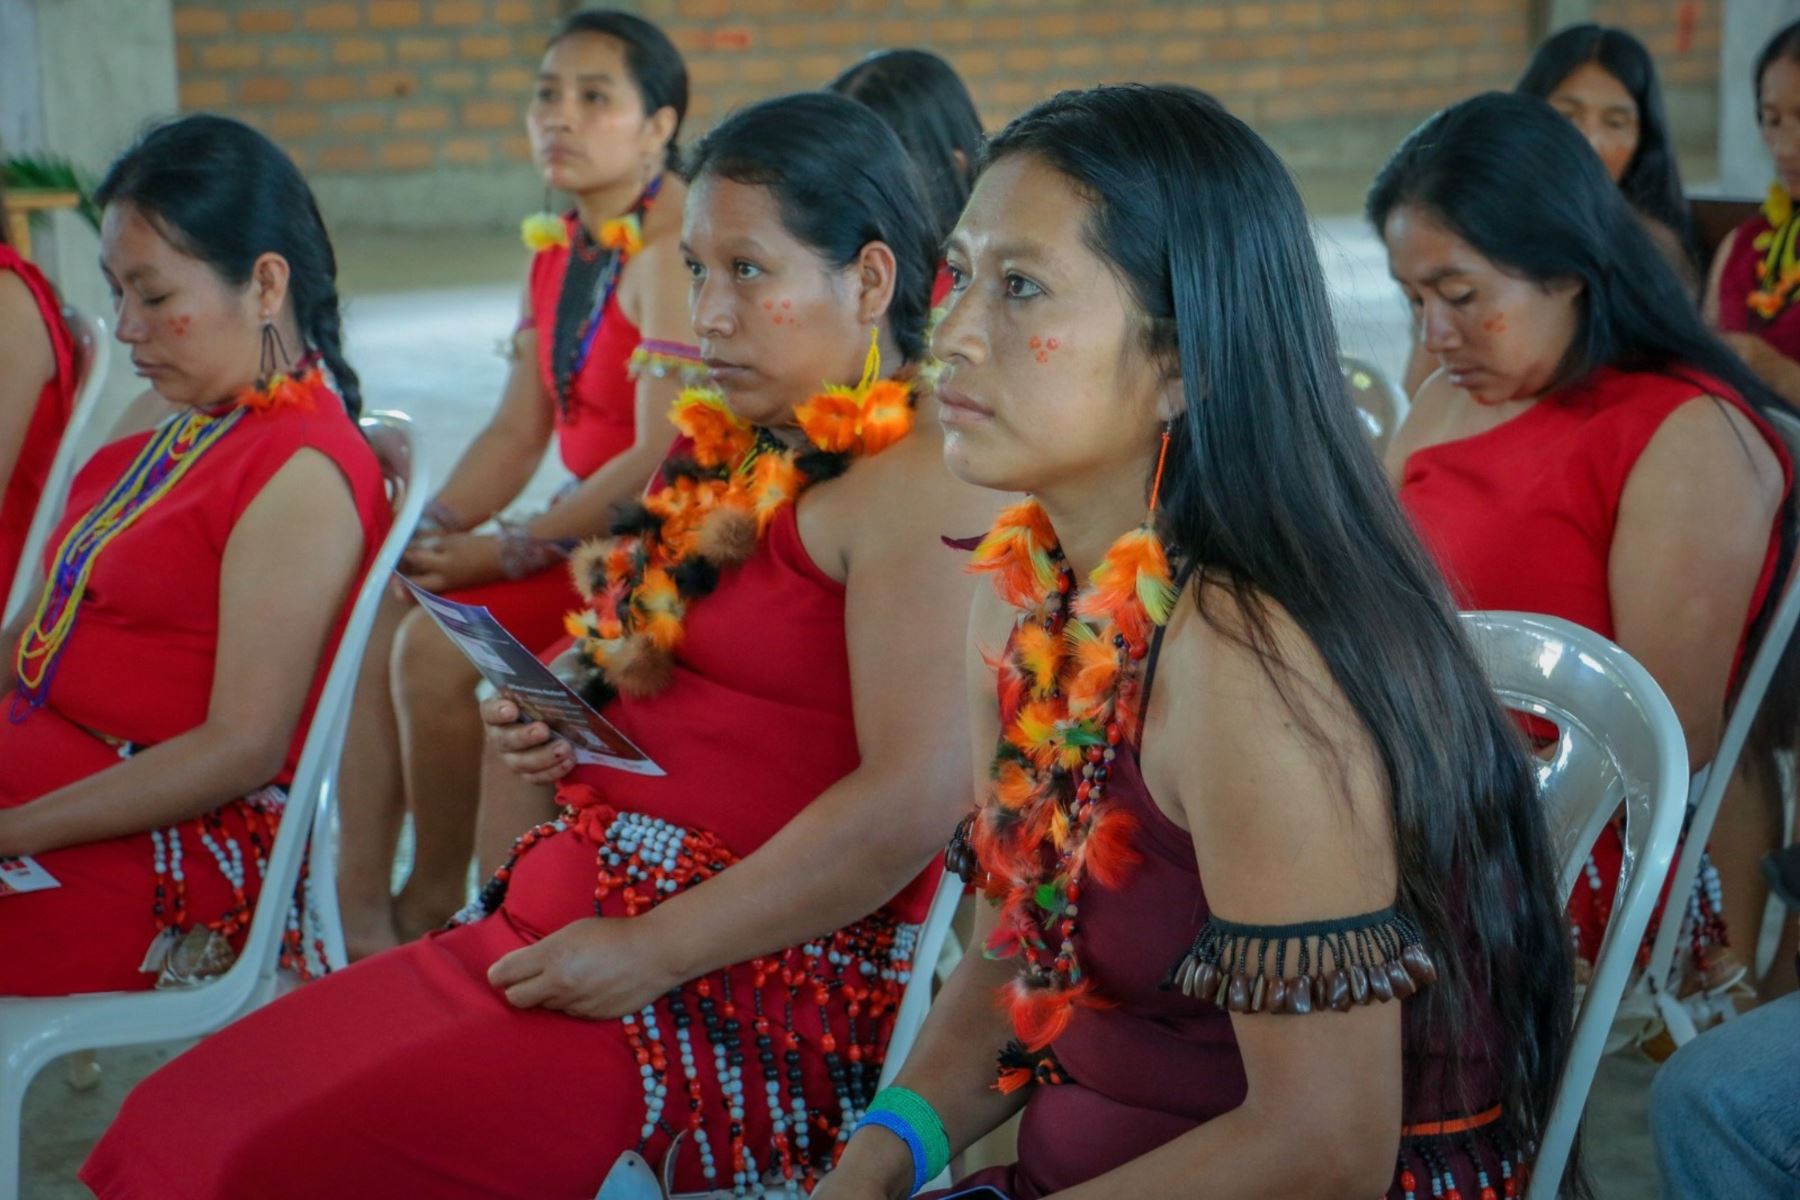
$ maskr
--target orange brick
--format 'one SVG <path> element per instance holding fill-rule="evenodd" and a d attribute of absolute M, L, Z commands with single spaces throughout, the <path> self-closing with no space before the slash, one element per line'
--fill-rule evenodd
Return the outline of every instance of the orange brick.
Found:
<path fill-rule="evenodd" d="M 1156 61 L 1163 64 L 1182 65 L 1200 62 L 1205 57 L 1204 48 L 1200 42 L 1188 39 L 1169 39 L 1158 44 L 1156 55 Z"/>
<path fill-rule="evenodd" d="M 492 11 L 492 18 L 496 23 L 510 25 L 537 25 L 541 24 L 539 14 L 529 0 L 495 0 Z"/>
<path fill-rule="evenodd" d="M 522 105 L 501 100 L 484 99 L 467 101 L 463 104 L 461 114 L 463 126 L 472 129 L 493 129 L 515 127 L 522 123 Z"/>
<path fill-rule="evenodd" d="M 766 87 L 780 82 L 790 74 L 790 66 L 788 62 L 779 58 L 764 58 L 743 62 L 739 71 L 739 78 L 745 83 Z"/>
<path fill-rule="evenodd" d="M 1287 28 L 1322 24 L 1326 17 L 1324 5 L 1320 3 L 1287 3 L 1282 6 L 1280 17 L 1280 25 Z"/>
<path fill-rule="evenodd" d="M 734 0 L 734 4 L 724 6 L 728 11 L 735 9 L 734 15 L 741 18 L 761 18 L 765 19 L 783 15 L 791 11 L 798 12 L 798 7 L 789 0 Z"/>
<path fill-rule="evenodd" d="M 1300 36 L 1287 33 L 1262 34 L 1252 39 L 1252 53 L 1255 57 L 1280 60 L 1292 58 L 1298 54 L 1302 43 Z"/>
<path fill-rule="evenodd" d="M 1140 42 L 1116 42 L 1108 47 L 1107 57 L 1110 64 L 1121 67 L 1139 67 L 1149 62 L 1150 54 L 1148 46 Z"/>
<path fill-rule="evenodd" d="M 828 46 L 853 46 L 862 42 L 868 35 L 868 31 L 861 22 L 852 20 L 822 22 L 814 26 L 819 43 Z"/>
<path fill-rule="evenodd" d="M 1023 39 L 1027 31 L 1027 21 L 1021 17 L 996 17 L 983 19 L 979 24 L 979 34 L 982 39 L 997 43 L 1013 43 Z M 902 42 L 902 38 L 890 39 L 895 42 Z"/>
<path fill-rule="evenodd" d="M 387 41 L 365 37 L 340 37 L 333 43 L 332 56 L 334 63 L 342 65 L 368 65 L 387 61 L 389 49 Z"/>
<path fill-rule="evenodd" d="M 1167 33 L 1176 30 L 1181 22 L 1181 16 L 1177 11 L 1170 9 L 1144 9 L 1133 13 L 1127 19 L 1128 28 L 1138 32 L 1149 33 Z"/>
<path fill-rule="evenodd" d="M 976 77 L 992 75 L 998 71 L 1000 64 L 999 56 L 994 50 L 982 50 L 962 52 L 956 58 L 956 66 L 965 76 Z"/>
<path fill-rule="evenodd" d="M 290 99 L 292 89 L 290 81 L 285 77 L 277 75 L 257 74 L 246 78 L 238 85 L 237 98 L 240 103 L 269 105 L 284 104 Z"/>
<path fill-rule="evenodd" d="M 822 86 L 839 73 L 845 65 L 840 58 L 831 55 L 813 54 L 790 61 L 792 76 L 798 80 L 807 82 L 816 81 L 818 85 Z"/>
<path fill-rule="evenodd" d="M 501 144 L 501 152 L 508 161 L 518 163 L 528 163 L 532 161 L 531 150 L 528 137 L 522 134 L 517 134 L 506 137 Z"/>
<path fill-rule="evenodd" d="M 366 6 L 369 25 L 373 28 L 391 29 L 416 27 L 422 23 L 423 13 L 421 0 L 373 0 Z"/>
<path fill-rule="evenodd" d="M 206 68 L 218 70 L 234 70 L 250 68 L 259 64 L 261 60 L 261 46 L 255 43 L 219 43 L 205 46 L 201 51 L 201 62 Z"/>
<path fill-rule="evenodd" d="M 474 91 L 480 82 L 480 77 L 474 70 L 461 68 L 436 71 L 429 77 L 428 86 L 434 92 L 457 95 Z"/>
<path fill-rule="evenodd" d="M 294 12 L 282 9 L 241 10 L 235 17 L 236 28 L 242 33 L 260 35 L 282 34 L 290 32 L 294 29 Z"/>
<path fill-rule="evenodd" d="M 402 37 L 395 43 L 395 54 L 398 61 L 404 63 L 437 62 L 446 60 L 450 57 L 451 45 L 448 39 L 440 37 Z"/>
<path fill-rule="evenodd" d="M 228 100 L 228 91 L 225 81 L 218 79 L 184 79 L 179 84 L 179 105 L 184 110 L 192 110 L 224 107 Z"/>
<path fill-rule="evenodd" d="M 1124 24 L 1123 16 L 1115 8 L 1097 12 L 1086 12 L 1079 14 L 1078 27 L 1081 34 L 1088 37 L 1111 37 L 1120 32 Z"/>
<path fill-rule="evenodd" d="M 483 138 L 451 138 L 442 144 L 441 151 L 444 160 L 451 164 L 481 166 L 491 163 L 493 152 L 493 146 Z"/>
<path fill-rule="evenodd" d="M 443 131 L 451 125 L 451 113 L 447 106 L 440 104 L 409 105 L 396 112 L 394 125 L 397 130 L 414 133 Z"/>
<path fill-rule="evenodd" d="M 1090 42 L 1065 46 L 1055 52 L 1055 62 L 1059 67 L 1072 68 L 1097 68 L 1104 58 L 1100 46 Z"/>
<path fill-rule="evenodd" d="M 465 35 L 459 39 L 457 46 L 458 56 L 462 61 L 489 61 L 509 58 L 513 53 L 513 47 L 510 39 L 502 35 Z"/>
<path fill-rule="evenodd" d="M 811 39 L 811 32 L 807 26 L 799 24 L 779 24 L 768 29 L 763 36 L 763 44 L 772 50 L 779 51 L 798 49 L 809 44 Z"/>
<path fill-rule="evenodd" d="M 317 161 L 319 168 L 329 171 L 359 171 L 367 169 L 372 159 L 368 145 L 361 143 L 339 143 L 323 147 L 319 152 Z"/>
<path fill-rule="evenodd" d="M 1272 65 L 1255 67 L 1244 70 L 1237 76 L 1237 90 L 1251 93 L 1275 91 L 1280 85 L 1280 72 L 1278 67 Z"/>
<path fill-rule="evenodd" d="M 315 108 L 288 107 L 274 113 L 271 119 L 271 130 L 276 137 L 284 138 L 310 137 L 320 132 L 323 125 L 323 118 Z"/>
<path fill-rule="evenodd" d="M 289 146 L 284 149 L 295 166 L 303 175 L 311 175 L 316 165 L 316 160 L 308 147 L 302 146 Z"/>
<path fill-rule="evenodd" d="M 189 5 L 183 5 L 176 8 L 173 14 L 173 28 L 177 37 L 200 37 L 224 34 L 229 28 L 228 16 L 223 9 L 197 7 Z"/>
<path fill-rule="evenodd" d="M 728 81 L 731 75 L 731 67 L 729 63 L 716 57 L 688 59 L 688 70 L 690 83 L 696 90 L 713 88 L 722 85 Z"/>
<path fill-rule="evenodd" d="M 401 98 L 413 95 L 418 89 L 418 76 L 413 70 L 383 70 L 370 72 L 364 76 L 364 93 L 372 98 L 386 99 Z"/>
<path fill-rule="evenodd" d="M 323 50 L 317 46 L 298 42 L 280 41 L 269 48 L 268 61 L 272 67 L 311 67 L 321 65 L 324 60 Z"/>
<path fill-rule="evenodd" d="M 387 142 L 381 149 L 380 160 L 383 167 L 389 169 L 419 169 L 430 165 L 434 157 L 434 148 L 430 142 L 415 139 Z"/>
<path fill-rule="evenodd" d="M 964 17 L 953 18 L 941 18 L 932 22 L 930 29 L 931 40 L 937 43 L 973 41 L 976 29 L 974 21 Z"/>
<path fill-rule="evenodd" d="M 1034 32 L 1037 37 L 1050 41 L 1065 39 L 1075 36 L 1078 28 L 1078 16 L 1073 13 L 1064 12 L 1060 13 L 1047 13 L 1037 18 L 1034 24 Z"/>
<path fill-rule="evenodd" d="M 439 26 L 466 26 L 479 23 L 483 16 L 481 3 L 477 0 L 438 0 L 432 5 L 431 18 L 432 23 Z"/>
<path fill-rule="evenodd" d="M 1025 46 L 1007 50 L 1001 58 L 1006 68 L 1013 71 L 1032 73 L 1045 71 L 1051 66 L 1051 54 L 1048 48 L 1040 46 Z"/>
<path fill-rule="evenodd" d="M 1231 5 L 1231 21 L 1237 28 L 1253 30 L 1267 28 L 1274 22 L 1274 13 L 1269 5 L 1260 3 L 1235 3 Z"/>
<path fill-rule="evenodd" d="M 360 6 L 353 3 L 308 3 L 303 6 L 303 24 L 306 29 L 324 32 L 340 32 L 357 28 L 360 24 Z"/>
<path fill-rule="evenodd" d="M 945 6 L 945 0 L 902 0 L 902 5 L 906 10 L 914 12 L 926 12 L 942 10 Z"/>
<path fill-rule="evenodd" d="M 192 43 L 184 41 L 178 41 L 176 47 L 176 63 L 179 75 L 184 75 L 194 70 L 197 64 L 197 56 Z"/>
<path fill-rule="evenodd" d="M 333 116 L 332 126 L 336 132 L 355 135 L 365 135 L 387 131 L 389 125 L 389 111 L 385 107 L 377 109 L 366 108 Z"/>
<path fill-rule="evenodd" d="M 535 68 L 516 66 L 491 69 L 487 75 L 487 87 L 490 93 L 523 97 L 532 93 L 537 74 Z"/>
<path fill-rule="evenodd" d="M 306 100 L 315 102 L 349 100 L 358 93 L 358 80 L 352 76 L 340 74 L 328 74 L 309 77 L 302 82 L 302 94 Z"/>

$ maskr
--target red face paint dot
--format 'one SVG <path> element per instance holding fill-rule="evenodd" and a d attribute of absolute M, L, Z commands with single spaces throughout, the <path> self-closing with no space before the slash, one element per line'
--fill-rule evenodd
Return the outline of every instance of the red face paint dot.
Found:
<path fill-rule="evenodd" d="M 774 301 L 770 300 L 764 300 L 762 303 L 762 307 L 767 311 L 772 311 L 774 307 Z"/>
<path fill-rule="evenodd" d="M 1036 355 L 1036 361 L 1041 364 L 1048 362 L 1048 354 L 1045 352 L 1040 350 Z"/>
<path fill-rule="evenodd" d="M 1060 343 L 1059 339 L 1053 337 L 1048 340 L 1047 345 L 1048 349 L 1052 350 L 1056 350 L 1060 348 Z"/>
<path fill-rule="evenodd" d="M 792 301 L 785 299 L 781 301 L 781 306 L 784 310 L 792 308 Z"/>
<path fill-rule="evenodd" d="M 1041 338 L 1034 336 L 1030 338 L 1028 345 L 1031 349 L 1036 350 L 1041 347 L 1042 343 Z"/>
<path fill-rule="evenodd" d="M 779 325 L 784 324 L 784 317 L 778 313 L 773 319 L 774 324 Z"/>
<path fill-rule="evenodd" d="M 1498 314 L 1484 322 L 1482 328 L 1489 333 L 1496 333 L 1503 332 L 1507 326 L 1504 314 Z"/>

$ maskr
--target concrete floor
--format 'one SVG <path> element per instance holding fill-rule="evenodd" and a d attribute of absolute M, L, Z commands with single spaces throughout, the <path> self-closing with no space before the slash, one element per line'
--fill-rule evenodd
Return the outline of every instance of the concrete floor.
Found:
<path fill-rule="evenodd" d="M 367 407 L 406 410 L 417 420 L 435 473 L 441 478 L 496 404 L 507 364 L 494 352 L 517 318 L 524 259 L 515 236 L 494 234 L 418 236 L 347 234 L 337 240 L 345 300 L 347 354 L 361 374 Z M 25 1200 L 63 1200 L 87 1195 L 73 1174 L 134 1083 L 184 1048 L 181 1044 L 101 1052 L 102 1082 L 87 1093 L 70 1090 L 61 1064 L 54 1064 L 34 1083 L 25 1106 Z M 1406 309 L 1387 275 L 1382 249 L 1360 220 L 1343 216 L 1319 222 L 1318 241 L 1344 349 L 1397 378 L 1407 351 Z M 1641 1059 L 1620 1057 L 1603 1062 L 1588 1113 L 1588 1164 L 1602 1200 L 1648 1200 L 1658 1195 L 1647 1132 L 1645 1100 L 1653 1068 Z M 540 499 L 556 484 L 561 468 L 551 460 L 534 483 L 529 496 Z"/>

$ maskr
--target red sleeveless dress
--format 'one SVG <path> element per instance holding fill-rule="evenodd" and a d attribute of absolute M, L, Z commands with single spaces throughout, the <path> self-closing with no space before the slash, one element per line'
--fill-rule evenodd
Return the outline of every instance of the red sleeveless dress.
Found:
<path fill-rule="evenodd" d="M 1698 395 L 1717 395 L 1746 413 L 1774 451 L 1791 488 L 1793 467 L 1783 441 L 1727 386 L 1707 376 L 1628 373 L 1602 367 L 1581 382 L 1544 398 L 1516 418 L 1484 433 L 1419 450 L 1406 463 L 1399 498 L 1463 609 L 1538 612 L 1570 620 L 1610 639 L 1615 637 L 1608 576 L 1608 561 L 1622 492 L 1639 456 L 1668 415 Z M 1595 847 L 1584 886 L 1577 885 L 1569 910 L 1583 960 L 1592 963 L 1611 912 L 1622 850 L 1617 830 L 1607 829 Z M 1778 563 L 1780 527 L 1776 524 L 1746 619 L 1746 629 L 1767 598 Z"/>
<path fill-rule="evenodd" d="M 586 1021 L 545 1010 L 514 1010 L 485 978 L 497 958 L 595 912 L 597 864 L 619 871 L 658 857 L 685 833 L 713 835 L 703 858 L 719 864 L 749 854 L 858 763 L 844 632 L 844 590 L 807 556 L 791 505 L 777 519 L 755 555 L 688 610 L 673 685 L 648 700 L 615 699 L 605 713 L 668 772 L 652 779 L 589 766 L 564 783 L 563 799 L 583 806 L 517 856 L 503 897 L 492 914 L 353 965 L 268 1006 L 200 1044 L 136 1088 L 81 1174 L 99 1196 L 312 1198 L 333 1191 L 450 1200 L 590 1198 L 622 1151 L 640 1148 L 654 1165 L 666 1155 L 672 1133 L 687 1128 L 675 1177 L 683 1190 L 707 1184 L 698 1147 L 702 1131 L 722 1188 L 734 1184 L 734 1131 L 757 1166 L 803 1157 L 792 1112 L 806 1111 L 807 1156 L 827 1156 L 842 1126 L 872 1095 L 891 1018 L 846 993 L 904 982 L 910 928 L 927 906 L 935 870 L 851 931 L 689 983 L 629 1020 Z M 615 887 L 598 906 L 605 917 L 624 917 L 632 899 Z M 735 1115 L 720 1072 L 742 1072 Z M 896 944 L 872 956 L 855 945 L 887 937 Z M 294 1046 L 330 1046 L 330 1053 L 295 1056 Z M 684 1039 L 691 1048 L 692 1077 L 681 1066 Z"/>
<path fill-rule="evenodd" d="M 1770 317 L 1765 317 L 1748 306 L 1748 297 L 1762 286 L 1757 271 L 1764 254 L 1753 246 L 1756 238 L 1772 229 L 1767 217 L 1760 213 L 1736 228 L 1731 254 L 1720 272 L 1718 326 L 1724 332 L 1743 332 L 1757 334 L 1788 358 L 1800 361 L 1800 306 L 1790 303 Z"/>
<path fill-rule="evenodd" d="M 532 259 L 528 287 L 530 314 L 523 326 L 537 328 L 537 363 L 545 395 L 553 398 L 557 444 L 562 463 L 577 480 L 584 479 L 634 443 L 636 386 L 628 362 L 640 343 L 640 333 L 620 309 L 616 291 L 606 300 L 590 352 L 572 379 L 566 403 L 558 400 L 553 360 L 556 313 L 573 246 L 581 237 L 574 213 L 565 216 L 569 244 L 540 251 Z M 563 564 L 559 563 L 518 580 L 504 579 L 449 593 L 455 602 L 486 606 L 504 626 L 530 648 L 539 649 L 563 636 L 563 614 L 582 605 Z"/>
<path fill-rule="evenodd" d="M 16 573 L 27 533 L 75 402 L 75 339 L 62 319 L 60 303 L 43 273 L 11 247 L 0 245 L 0 270 L 18 274 L 33 295 L 51 343 L 56 368 L 52 377 L 42 388 L 11 473 L 0 496 L 0 597 L 9 588 Z"/>
<path fill-rule="evenodd" d="M 119 742 L 142 748 L 170 739 L 205 722 L 214 674 L 223 554 L 234 524 L 272 476 L 300 449 L 318 450 L 337 465 L 349 484 L 362 525 L 364 571 L 389 527 L 389 506 L 375 454 L 341 406 L 330 411 L 246 413 L 170 491 L 100 553 L 44 705 L 15 722 L 0 714 L 0 807 L 17 806 L 120 763 Z M 75 992 L 148 989 L 155 978 L 138 970 L 155 932 L 153 836 L 147 832 L 48 852 L 36 857 L 62 887 L 0 899 L 0 995 L 62 995 Z M 147 431 L 99 449 L 74 480 L 67 514 L 47 543 L 46 568 L 72 524 L 103 498 L 151 436 Z M 231 908 L 233 894 L 191 822 L 185 822 L 187 906 L 196 919 L 209 919 Z M 348 607 L 347 603 L 314 678 L 283 769 L 271 783 L 290 781 Z M 250 830 L 240 805 L 217 810 L 224 834 L 248 847 Z M 246 873 L 253 903 L 257 872 Z"/>
<path fill-rule="evenodd" d="M 1142 776 L 1138 748 L 1126 743 L 1111 765 L 1108 801 L 1136 820 L 1132 841 L 1141 858 L 1118 890 L 1088 880 L 1081 887 L 1081 966 L 1114 1007 L 1081 1009 L 1048 1050 L 1054 1072 L 1040 1067 L 1021 1119 L 1017 1163 L 977 1172 L 936 1197 L 943 1199 L 986 1184 L 1013 1200 L 1038 1200 L 1109 1172 L 1242 1105 L 1248 1087 L 1229 1012 L 1166 984 L 1212 914 L 1190 835 L 1158 808 Z M 1402 1107 L 1407 1126 L 1471 1117 L 1497 1102 L 1501 1085 L 1487 1052 L 1502 1040 L 1489 1005 L 1466 1014 L 1467 1036 L 1456 1048 L 1424 1044 L 1409 1031 L 1402 1050 L 1409 1062 L 1424 1060 Z M 1452 1183 L 1472 1200 L 1486 1181 L 1499 1193 L 1507 1176 L 1518 1172 L 1516 1153 L 1489 1122 L 1471 1134 L 1406 1139 L 1390 1197 L 1400 1200 L 1409 1195 L 1402 1172 L 1411 1171 L 1416 1197 L 1436 1196 Z M 1450 1057 L 1461 1059 L 1461 1075 L 1477 1104 L 1468 1112 L 1444 1105 L 1438 1092 Z M 1251 1018 L 1278 1021 L 1317 1019 L 1286 1015 Z"/>

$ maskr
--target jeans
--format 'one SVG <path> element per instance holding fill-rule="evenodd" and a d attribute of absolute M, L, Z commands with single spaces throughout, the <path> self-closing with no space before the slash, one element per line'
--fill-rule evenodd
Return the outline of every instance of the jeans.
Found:
<path fill-rule="evenodd" d="M 1800 1197 L 1800 993 L 1794 993 L 1728 1021 L 1682 1047 L 1656 1074 L 1651 1093 L 1651 1124 L 1665 1200 L 1769 1200 Z"/>

